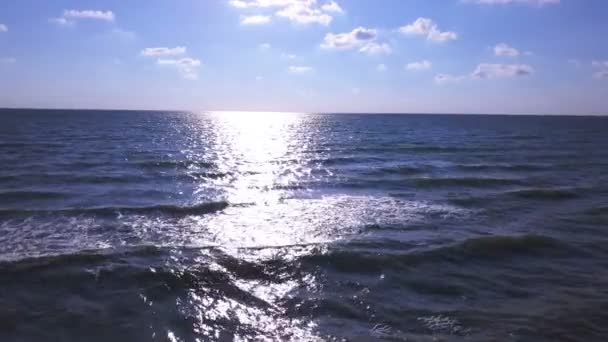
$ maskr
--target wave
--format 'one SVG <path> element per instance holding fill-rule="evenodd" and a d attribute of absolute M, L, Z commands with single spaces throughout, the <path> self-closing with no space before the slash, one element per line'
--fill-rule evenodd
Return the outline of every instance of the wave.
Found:
<path fill-rule="evenodd" d="M 430 187 L 488 187 L 497 186 L 518 185 L 522 184 L 522 181 L 518 179 L 502 178 L 474 177 L 447 177 L 443 178 L 418 178 L 415 182 L 417 186 L 425 188 Z"/>
<path fill-rule="evenodd" d="M 233 176 L 233 173 L 229 172 L 190 172 L 192 173 L 188 173 L 188 176 L 195 178 L 218 179 L 220 179 Z"/>
<path fill-rule="evenodd" d="M 455 168 L 467 171 L 483 171 L 492 170 L 515 171 L 539 171 L 546 170 L 550 169 L 550 166 L 547 166 L 535 164 L 456 164 Z"/>
<path fill-rule="evenodd" d="M 572 199 L 580 197 L 580 194 L 572 191 L 561 189 L 548 189 L 536 188 L 534 189 L 529 189 L 513 191 L 509 192 L 510 195 L 521 198 L 528 199 L 551 200 L 559 200 Z"/>
<path fill-rule="evenodd" d="M 392 252 L 379 253 L 373 250 L 369 251 L 340 249 L 324 254 L 311 255 L 304 257 L 305 261 L 315 265 L 324 266 L 345 272 L 368 273 L 377 273 L 387 268 L 402 269 L 424 263 L 431 262 L 449 262 L 462 263 L 470 261 L 481 262 L 488 260 L 499 260 L 507 258 L 541 256 L 556 256 L 571 255 L 577 252 L 574 248 L 565 243 L 547 236 L 529 234 L 520 236 L 492 236 L 472 238 L 455 244 L 426 250 L 413 250 L 406 253 Z"/>
<path fill-rule="evenodd" d="M 422 174 L 428 171 L 428 168 L 412 166 L 402 165 L 403 166 L 388 167 L 382 168 L 376 171 L 382 174 L 408 175 L 413 175 Z"/>
<path fill-rule="evenodd" d="M 3 192 L 0 192 L 0 197 L 6 201 L 10 201 L 17 200 L 15 201 L 26 200 L 35 200 L 40 199 L 44 200 L 49 199 L 59 199 L 64 198 L 69 196 L 69 194 L 61 192 L 45 191 L 7 191 Z"/>
<path fill-rule="evenodd" d="M 322 267 L 360 273 L 376 272 L 386 268 L 402 268 L 423 263 L 444 261 L 455 262 L 494 260 L 519 257 L 576 255 L 579 250 L 559 240 L 543 235 L 528 234 L 519 236 L 489 236 L 472 238 L 453 244 L 430 249 L 416 249 L 415 244 L 402 244 L 400 249 L 395 240 L 387 250 L 383 243 L 367 242 L 351 242 L 335 246 L 328 250 L 322 245 L 303 245 L 311 248 L 309 252 L 298 257 L 299 262 L 295 263 L 291 261 L 274 258 L 252 262 L 223 253 L 221 249 L 214 245 L 199 247 L 167 247 L 149 245 L 113 248 L 105 250 L 84 250 L 76 253 L 24 258 L 16 260 L 0 261 L 0 274 L 21 270 L 29 271 L 35 268 L 115 261 L 123 263 L 127 258 L 133 263 L 138 260 L 148 264 L 158 257 L 163 264 L 166 254 L 177 248 L 181 254 L 206 255 L 223 266 L 232 273 L 250 274 L 254 272 L 257 277 L 266 270 L 271 273 L 302 264 L 309 264 L 315 268 Z M 301 244 L 291 246 L 252 247 L 251 252 L 266 249 L 302 248 Z M 405 253 L 400 252 L 404 247 L 410 251 Z M 378 253 L 378 249 L 385 249 L 384 253 Z"/>
<path fill-rule="evenodd" d="M 119 214 L 159 214 L 180 216 L 195 215 L 202 215 L 221 211 L 227 208 L 230 204 L 224 201 L 209 202 L 188 206 L 164 205 L 141 207 L 105 207 L 83 208 L 75 208 L 52 210 L 0 210 L 0 215 L 39 214 L 52 214 L 54 213 L 65 214 L 114 215 Z"/>
<path fill-rule="evenodd" d="M 599 215 L 597 216 L 604 215 L 608 215 L 608 206 L 604 206 L 600 207 L 596 207 L 588 210 L 585 212 L 590 215 Z"/>
<path fill-rule="evenodd" d="M 132 161 L 132 163 L 143 168 L 151 168 L 155 169 L 160 168 L 172 168 L 187 169 L 192 167 L 203 168 L 212 168 L 216 167 L 216 164 L 212 162 L 202 161 L 178 160 L 140 160 L 138 161 Z"/>
<path fill-rule="evenodd" d="M 366 163 L 378 161 L 383 161 L 384 159 L 376 157 L 332 157 L 330 158 L 325 158 L 311 159 L 306 162 L 309 164 L 319 164 L 325 166 L 333 166 L 355 164 L 362 163 Z"/>
<path fill-rule="evenodd" d="M 30 149 L 34 148 L 51 149 L 64 147 L 65 145 L 61 143 L 0 143 L 0 149 L 15 149 L 26 150 L 30 151 Z"/>
<path fill-rule="evenodd" d="M 273 259 L 257 262 L 249 261 L 223 253 L 217 246 L 198 247 L 177 247 L 180 255 L 188 260 L 196 260 L 196 264 L 188 265 L 178 262 L 174 265 L 167 262 L 167 257 L 171 255 L 176 251 L 175 247 L 162 247 L 151 245 L 143 245 L 95 250 L 84 250 L 73 253 L 42 256 L 0 261 L 0 276 L 10 276 L 39 277 L 41 272 L 49 271 L 52 276 L 64 277 L 55 271 L 60 268 L 76 270 L 82 276 L 91 276 L 91 270 L 97 270 L 95 277 L 109 276 L 126 281 L 134 280 L 140 282 L 146 282 L 152 280 L 163 280 L 165 284 L 169 284 L 173 286 L 191 286 L 195 283 L 208 283 L 219 289 L 220 278 L 226 283 L 233 283 L 231 276 L 236 276 L 241 279 L 263 279 L 267 281 L 283 281 L 282 272 L 291 264 L 285 260 Z M 221 270 L 208 265 L 215 264 L 221 265 Z"/>

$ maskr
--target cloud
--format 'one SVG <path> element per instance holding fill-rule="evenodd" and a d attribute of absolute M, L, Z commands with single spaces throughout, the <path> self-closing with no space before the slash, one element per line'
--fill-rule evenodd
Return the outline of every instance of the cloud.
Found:
<path fill-rule="evenodd" d="M 494 50 L 494 54 L 497 56 L 516 57 L 520 55 L 520 53 L 517 49 L 512 47 L 505 43 L 500 43 L 495 46 L 493 50 Z"/>
<path fill-rule="evenodd" d="M 183 78 L 188 79 L 194 80 L 198 79 L 198 70 L 201 65 L 200 60 L 186 57 L 187 58 L 175 59 L 158 59 L 157 62 L 158 65 L 175 67 Z"/>
<path fill-rule="evenodd" d="M 187 47 L 180 46 L 176 46 L 178 47 L 171 48 L 165 47 L 161 47 L 145 48 L 145 49 L 141 51 L 141 55 L 146 56 L 165 56 L 170 55 L 172 56 L 185 54 L 187 49 L 185 48 Z"/>
<path fill-rule="evenodd" d="M 70 26 L 74 25 L 74 22 L 66 19 L 67 18 L 62 17 L 58 17 L 56 18 L 51 18 L 50 17 L 49 22 L 60 26 Z"/>
<path fill-rule="evenodd" d="M 608 80 L 608 69 L 604 69 L 606 70 L 601 70 L 595 73 L 594 73 L 593 77 L 597 79 L 604 80 Z"/>
<path fill-rule="evenodd" d="M 297 55 L 293 54 L 282 53 L 281 56 L 283 58 L 292 59 L 296 59 L 297 57 Z"/>
<path fill-rule="evenodd" d="M 432 26 L 435 25 L 431 19 L 427 18 L 420 17 L 413 22 L 413 23 L 400 27 L 399 30 L 402 34 L 415 35 L 427 35 L 430 31 Z"/>
<path fill-rule="evenodd" d="M 592 61 L 592 66 L 596 68 L 602 69 L 598 71 L 593 74 L 593 77 L 597 79 L 604 80 L 608 80 L 608 60 L 603 61 L 599 61 L 595 60 L 597 61 Z"/>
<path fill-rule="evenodd" d="M 342 8 L 334 1 L 330 1 L 330 2 L 325 4 L 321 6 L 321 9 L 326 12 L 337 13 L 342 13 L 344 12 Z"/>
<path fill-rule="evenodd" d="M 456 40 L 458 37 L 457 33 L 450 31 L 440 31 L 437 24 L 433 20 L 429 18 L 420 17 L 410 24 L 403 26 L 399 28 L 399 32 L 405 35 L 415 35 L 426 36 L 427 40 L 439 42 L 443 42 L 452 40 Z"/>
<path fill-rule="evenodd" d="M 595 67 L 608 68 L 608 60 L 604 61 L 599 61 L 595 60 L 597 61 L 592 61 L 592 66 Z"/>
<path fill-rule="evenodd" d="M 253 15 L 251 16 L 241 16 L 241 21 L 239 22 L 243 25 L 260 25 L 270 23 L 271 19 L 271 17 L 270 16 L 258 15 Z"/>
<path fill-rule="evenodd" d="M 310 24 L 314 23 L 326 26 L 330 24 L 333 19 L 332 14 L 338 14 L 343 13 L 342 8 L 333 0 L 319 7 L 317 0 L 232 0 L 228 3 L 234 7 L 240 9 L 258 8 L 262 9 L 269 8 L 275 10 L 275 15 L 279 17 L 285 18 L 293 22 L 301 24 Z"/>
<path fill-rule="evenodd" d="M 75 24 L 75 20 L 85 19 L 107 21 L 112 23 L 115 19 L 115 14 L 111 11 L 87 10 L 76 10 L 73 9 L 69 10 L 64 10 L 62 17 L 49 18 L 49 22 L 60 26 L 72 26 Z"/>
<path fill-rule="evenodd" d="M 384 64 L 378 64 L 376 68 L 377 71 L 381 72 L 385 72 L 387 69 L 386 65 Z"/>
<path fill-rule="evenodd" d="M 16 63 L 16 59 L 12 57 L 0 57 L 0 64 L 12 64 Z"/>
<path fill-rule="evenodd" d="M 271 44 L 267 43 L 263 43 L 258 45 L 258 48 L 263 51 L 267 50 L 271 48 Z"/>
<path fill-rule="evenodd" d="M 392 49 L 389 44 L 385 43 L 378 43 L 373 41 L 366 44 L 359 49 L 360 52 L 365 53 L 372 55 L 383 54 L 390 54 L 392 53 Z"/>
<path fill-rule="evenodd" d="M 330 24 L 333 18 L 333 17 L 326 13 L 321 10 L 313 8 L 309 5 L 308 6 L 309 2 L 303 2 L 290 5 L 281 10 L 276 13 L 277 16 L 286 18 L 293 22 L 304 24 L 317 23 L 326 26 Z"/>
<path fill-rule="evenodd" d="M 373 29 L 369 29 L 362 27 L 357 27 L 350 32 L 337 34 L 331 33 L 327 33 L 324 38 L 324 41 L 321 45 L 322 48 L 327 49 L 351 49 L 359 47 L 363 45 L 368 42 L 373 41 L 377 36 L 377 31 Z"/>
<path fill-rule="evenodd" d="M 531 74 L 535 71 L 531 66 L 524 64 L 494 64 L 482 63 L 477 66 L 473 73 L 466 75 L 437 74 L 434 79 L 437 84 L 454 83 L 469 79 L 507 78 L 526 76 Z"/>
<path fill-rule="evenodd" d="M 249 3 L 245 1 L 239 0 L 233 0 L 229 1 L 229 4 L 234 7 L 239 8 L 245 8 L 249 7 Z"/>
<path fill-rule="evenodd" d="M 561 0 L 463 0 L 463 2 L 472 3 L 483 5 L 497 5 L 518 4 L 541 6 L 551 4 L 559 4 Z"/>
<path fill-rule="evenodd" d="M 64 10 L 63 18 L 69 19 L 67 18 L 78 19 L 88 19 L 108 21 L 115 21 L 115 14 L 111 11 L 87 10 Z"/>
<path fill-rule="evenodd" d="M 198 69 L 202 64 L 200 60 L 188 57 L 181 58 L 161 58 L 157 59 L 157 65 L 174 67 L 183 78 L 195 80 L 198 79 Z M 163 47 L 146 48 L 141 51 L 141 55 L 149 57 L 174 56 L 186 54 L 187 48 L 182 46 L 178 46 L 173 48 Z"/>
<path fill-rule="evenodd" d="M 319 46 L 324 49 L 347 50 L 358 48 L 359 52 L 371 55 L 388 54 L 392 53 L 392 47 L 387 43 L 376 42 L 377 36 L 377 30 L 362 27 L 358 27 L 349 32 L 336 34 L 332 33 L 326 33 L 323 43 Z"/>
<path fill-rule="evenodd" d="M 428 70 L 432 68 L 432 64 L 431 62 L 427 60 L 422 60 L 424 61 L 414 62 L 409 63 L 406 65 L 406 69 L 412 71 L 419 71 Z"/>
<path fill-rule="evenodd" d="M 282 7 L 290 5 L 290 4 L 299 2 L 299 0 L 232 0 L 228 2 L 232 6 L 238 8 L 266 7 Z"/>
<path fill-rule="evenodd" d="M 290 66 L 289 65 L 288 70 L 291 73 L 298 74 L 302 74 L 312 72 L 314 69 L 312 67 L 308 66 Z"/>
<path fill-rule="evenodd" d="M 504 77 L 513 77 L 526 76 L 531 74 L 535 71 L 531 66 L 524 64 L 493 64 L 483 63 L 478 65 L 474 72 L 472 73 L 472 77 L 480 79 L 481 78 Z"/>
<path fill-rule="evenodd" d="M 463 80 L 469 78 L 466 76 L 458 76 L 447 74 L 437 74 L 434 78 L 435 83 L 439 84 L 454 83 L 459 82 Z"/>
<path fill-rule="evenodd" d="M 8 27 L 4 24 L 0 24 L 0 33 L 2 32 L 6 32 L 8 31 Z"/>
<path fill-rule="evenodd" d="M 430 32 L 427 37 L 428 40 L 430 40 L 438 42 L 443 42 L 452 40 L 456 40 L 458 37 L 456 33 L 451 31 L 446 31 L 442 32 L 435 28 L 432 28 Z"/>

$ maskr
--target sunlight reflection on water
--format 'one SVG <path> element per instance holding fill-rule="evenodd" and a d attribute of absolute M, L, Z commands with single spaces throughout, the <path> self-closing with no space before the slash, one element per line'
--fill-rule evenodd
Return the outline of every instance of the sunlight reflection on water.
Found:
<path fill-rule="evenodd" d="M 217 246 L 225 256 L 244 262 L 259 264 L 278 260 L 282 263 L 296 262 L 297 258 L 312 253 L 326 253 L 329 244 L 360 235 L 364 226 L 402 224 L 420 219 L 430 214 L 446 215 L 455 213 L 453 208 L 416 201 L 404 201 L 389 197 L 377 197 L 361 195 L 315 194 L 305 186 L 306 182 L 317 181 L 331 172 L 317 172 L 322 166 L 311 162 L 320 150 L 315 134 L 320 118 L 308 115 L 281 113 L 213 113 L 200 117 L 201 123 L 193 119 L 192 125 L 211 125 L 214 134 L 204 136 L 210 146 L 208 152 L 220 173 L 232 176 L 201 182 L 196 193 L 207 194 L 210 187 L 223 189 L 221 194 L 212 200 L 225 200 L 232 205 L 220 212 L 208 215 L 186 217 L 170 224 L 162 230 L 169 240 L 184 246 Z M 240 278 L 219 264 L 213 265 L 223 273 L 230 275 L 231 284 L 251 298 L 234 297 L 228 298 L 211 294 L 202 296 L 193 291 L 179 304 L 194 321 L 196 331 L 203 336 L 218 339 L 225 324 L 216 326 L 211 322 L 226 321 L 235 327 L 234 340 L 244 340 L 253 336 L 259 340 L 315 340 L 315 322 L 290 318 L 284 304 L 293 293 L 299 291 L 315 291 L 319 281 L 314 273 L 305 273 L 295 278 L 289 274 L 274 274 L 272 281 Z"/>
<path fill-rule="evenodd" d="M 298 203 L 284 202 L 284 192 L 275 190 L 279 188 L 287 189 L 297 183 L 299 178 L 310 174 L 310 168 L 300 166 L 300 153 L 310 147 L 310 137 L 315 133 L 308 130 L 308 136 L 298 135 L 298 128 L 307 117 L 298 114 L 278 113 L 211 113 L 204 118 L 212 121 L 214 136 L 209 142 L 213 157 L 220 173 L 234 175 L 229 179 L 217 179 L 212 187 L 224 189 L 222 199 L 230 203 L 248 205 L 231 207 L 220 214 L 201 216 L 190 222 L 190 228 L 204 234 L 190 243 L 203 245 L 213 243 L 236 259 L 248 258 L 250 262 L 259 262 L 261 257 L 276 257 L 275 253 L 262 253 L 245 250 L 241 247 L 287 246 L 300 243 L 306 244 L 320 241 L 312 224 L 307 226 L 300 223 L 320 219 L 320 212 L 309 212 L 311 207 Z M 233 336 L 234 340 L 246 340 L 252 336 L 259 340 L 289 339 L 294 340 L 314 340 L 314 323 L 288 318 L 279 303 L 300 286 L 309 286 L 315 283 L 314 275 L 308 275 L 303 279 L 287 279 L 267 282 L 258 280 L 240 279 L 231 275 L 234 286 L 253 297 L 256 305 L 235 299 L 210 296 L 198 296 L 192 290 L 188 295 L 186 305 L 199 312 L 195 315 L 195 330 L 203 336 L 218 339 L 224 326 L 215 327 L 207 322 L 227 321 L 238 328 Z M 202 184 L 197 193 L 207 194 L 208 184 Z M 282 163 L 287 159 L 295 160 L 295 163 Z"/>
<path fill-rule="evenodd" d="M 238 175 L 228 190 L 227 199 L 230 203 L 246 203 L 276 201 L 281 198 L 281 192 L 267 190 L 296 185 L 299 179 L 310 174 L 310 168 L 305 165 L 301 154 L 311 147 L 315 132 L 307 128 L 305 136 L 301 128 L 310 117 L 302 114 L 286 113 L 253 113 L 223 112 L 210 114 L 217 136 L 211 147 L 218 155 L 219 169 L 225 172 L 230 172 Z M 296 161 L 291 163 L 286 160 Z"/>

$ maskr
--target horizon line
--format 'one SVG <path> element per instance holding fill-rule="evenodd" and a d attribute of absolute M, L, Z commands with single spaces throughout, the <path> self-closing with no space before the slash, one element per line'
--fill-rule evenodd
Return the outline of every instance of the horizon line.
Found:
<path fill-rule="evenodd" d="M 197 113 L 257 113 L 280 114 L 298 114 L 321 115 L 347 115 L 351 114 L 358 115 L 450 115 L 462 115 L 497 116 L 552 116 L 603 117 L 608 116 L 608 113 L 604 114 L 579 114 L 529 113 L 492 113 L 472 112 L 468 113 L 460 112 L 335 112 L 331 111 L 317 112 L 295 111 L 279 111 L 273 110 L 269 111 L 261 110 L 195 110 L 173 109 L 148 109 L 100 108 L 71 108 L 49 107 L 0 107 L 0 111 L 9 110 L 67 111 L 96 111 L 150 112 Z"/>

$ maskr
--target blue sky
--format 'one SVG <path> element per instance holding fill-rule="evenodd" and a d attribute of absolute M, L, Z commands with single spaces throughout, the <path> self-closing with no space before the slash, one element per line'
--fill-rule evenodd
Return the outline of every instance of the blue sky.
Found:
<path fill-rule="evenodd" d="M 91 108 L 345 112 L 608 114 L 608 45 L 604 39 L 608 34 L 608 0 L 307 0 L 125 0 L 75 1 L 4 0 L 0 16 L 0 107 Z"/>

